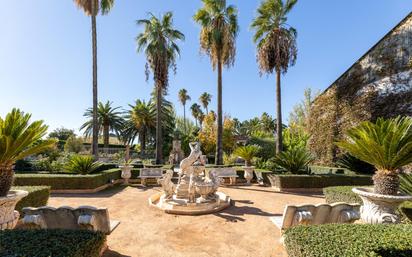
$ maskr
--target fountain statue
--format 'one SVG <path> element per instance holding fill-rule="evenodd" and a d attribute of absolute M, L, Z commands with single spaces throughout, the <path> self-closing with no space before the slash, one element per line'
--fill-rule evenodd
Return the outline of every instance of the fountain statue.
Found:
<path fill-rule="evenodd" d="M 223 193 L 218 191 L 221 181 L 215 172 L 207 172 L 205 168 L 206 160 L 200 149 L 200 145 L 197 141 L 189 144 L 191 151 L 190 155 L 180 162 L 180 168 L 178 174 L 178 180 L 176 185 L 172 182 L 174 171 L 168 170 L 158 182 L 162 187 L 162 192 L 152 195 L 149 199 L 149 204 L 160 209 L 165 211 L 166 213 L 191 215 L 212 213 L 222 210 L 230 205 L 230 198 Z"/>

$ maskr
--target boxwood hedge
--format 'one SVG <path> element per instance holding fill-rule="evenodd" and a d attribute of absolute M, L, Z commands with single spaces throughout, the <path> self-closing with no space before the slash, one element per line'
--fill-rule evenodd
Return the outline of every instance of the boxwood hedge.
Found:
<path fill-rule="evenodd" d="M 7 257 L 27 256 L 34 257 L 44 257 L 48 256 L 59 257 L 98 257 L 104 246 L 106 238 L 104 234 L 85 230 L 6 230 L 4 231 L 0 231 L 0 256 Z"/>
<path fill-rule="evenodd" d="M 372 177 L 367 175 L 342 175 L 334 174 L 312 175 L 301 175 L 283 174 L 281 175 L 269 175 L 272 186 L 276 187 L 280 189 L 284 189 L 293 188 L 293 189 L 300 188 L 323 188 L 333 186 L 361 185 L 372 185 Z"/>
<path fill-rule="evenodd" d="M 32 186 L 43 185 L 50 186 L 52 190 L 77 189 L 94 189 L 99 187 L 108 183 L 112 180 L 120 179 L 121 170 L 117 169 L 112 169 L 93 174 L 86 175 L 70 174 L 15 174 L 14 185 L 17 186 Z"/>
<path fill-rule="evenodd" d="M 356 194 L 352 192 L 352 188 L 356 187 L 358 186 L 338 186 L 334 187 L 328 187 L 323 189 L 323 192 L 325 196 L 325 201 L 328 203 L 342 202 L 351 203 L 357 203 L 361 204 L 363 203 L 360 197 Z"/>
<path fill-rule="evenodd" d="M 286 231 L 284 235 L 284 241 L 287 252 L 290 257 L 324 257 L 328 256 L 351 257 L 365 256 L 402 257 L 408 257 L 412 256 L 412 225 L 402 224 L 398 225 L 340 224 L 327 224 L 329 225 L 307 226 L 297 226 Z"/>
<path fill-rule="evenodd" d="M 28 192 L 28 195 L 22 199 L 18 202 L 15 209 L 21 212 L 22 208 L 27 207 L 38 207 L 47 205 L 48 200 L 50 195 L 50 187 L 48 186 L 26 186 L 22 187 L 13 187 L 12 190 L 24 190 Z"/>

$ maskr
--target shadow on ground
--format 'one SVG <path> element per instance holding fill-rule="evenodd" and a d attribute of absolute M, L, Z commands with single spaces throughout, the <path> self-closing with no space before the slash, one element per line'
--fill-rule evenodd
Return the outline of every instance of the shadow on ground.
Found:
<path fill-rule="evenodd" d="M 236 222 L 240 221 L 244 222 L 246 219 L 241 216 L 248 215 L 253 215 L 258 216 L 269 217 L 278 215 L 280 214 L 276 214 L 263 211 L 260 209 L 255 207 L 247 206 L 235 206 L 236 202 L 244 203 L 248 204 L 252 204 L 254 203 L 247 200 L 236 200 L 231 206 L 226 209 L 223 210 L 218 213 L 212 214 L 214 215 L 221 218 L 225 219 L 230 222 Z"/>
<path fill-rule="evenodd" d="M 118 252 L 108 249 L 103 253 L 102 257 L 133 257 L 129 255 L 125 255 L 121 254 Z"/>

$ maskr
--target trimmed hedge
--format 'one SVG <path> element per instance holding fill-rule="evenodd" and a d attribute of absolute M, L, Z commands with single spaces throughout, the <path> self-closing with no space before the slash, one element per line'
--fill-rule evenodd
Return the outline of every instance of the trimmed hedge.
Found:
<path fill-rule="evenodd" d="M 284 241 L 287 252 L 290 257 L 321 257 L 332 256 L 347 257 L 370 256 L 380 256 L 407 257 L 412 256 L 412 225 L 401 224 L 399 225 L 339 224 L 326 224 L 328 225 L 308 226 L 298 226 L 287 230 L 284 235 Z"/>
<path fill-rule="evenodd" d="M 319 174 L 317 175 L 324 174 L 349 174 L 347 175 L 355 174 L 355 173 L 344 168 L 331 167 L 323 166 L 310 165 L 309 168 L 310 172 L 313 174 Z"/>
<path fill-rule="evenodd" d="M 102 233 L 85 230 L 39 230 L 10 230 L 0 231 L 0 256 L 11 257 L 23 256 L 38 257 L 44 257 L 48 256 L 59 257 L 98 257 L 105 246 L 106 236 Z"/>
<path fill-rule="evenodd" d="M 285 189 L 292 188 L 290 189 L 301 188 L 323 188 L 333 186 L 359 185 L 373 185 L 372 176 L 362 175 L 340 175 L 336 174 L 314 175 L 292 175 L 282 174 L 280 175 L 270 175 L 268 176 L 271 182 L 272 186 L 276 187 L 280 189 Z"/>
<path fill-rule="evenodd" d="M 34 186 L 43 185 L 50 186 L 52 190 L 79 189 L 94 189 L 99 187 L 108 183 L 112 180 L 120 179 L 121 171 L 118 169 L 112 169 L 110 170 L 102 171 L 99 173 L 86 175 L 68 174 L 15 174 L 14 183 L 15 186 Z"/>
<path fill-rule="evenodd" d="M 323 189 L 323 192 L 325 196 L 325 201 L 330 204 L 330 203 L 341 202 L 352 203 L 356 203 L 363 204 L 363 203 L 360 197 L 352 191 L 353 188 L 358 186 L 337 186 L 335 187 L 328 187 Z"/>
<path fill-rule="evenodd" d="M 12 190 L 24 190 L 28 192 L 28 195 L 20 200 L 17 204 L 15 209 L 21 213 L 22 209 L 25 207 L 39 207 L 47 205 L 48 200 L 50 195 L 50 187 L 48 186 L 25 186 L 21 187 L 12 187 Z"/>

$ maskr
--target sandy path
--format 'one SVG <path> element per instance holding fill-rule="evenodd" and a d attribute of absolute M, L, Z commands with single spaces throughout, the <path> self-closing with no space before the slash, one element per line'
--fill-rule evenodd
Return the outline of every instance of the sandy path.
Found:
<path fill-rule="evenodd" d="M 121 220 L 121 224 L 108 238 L 109 249 L 103 257 L 119 256 L 146 257 L 215 256 L 257 257 L 280 256 L 287 256 L 279 240 L 279 231 L 269 219 L 270 216 L 281 215 L 286 204 L 310 203 L 319 203 L 324 202 L 323 198 L 314 196 L 278 193 L 269 188 L 252 186 L 250 187 L 228 187 L 220 189 L 229 195 L 234 201 L 233 205 L 219 213 L 215 214 L 199 216 L 185 216 L 167 215 L 148 206 L 148 196 L 160 190 L 157 188 L 149 188 L 145 189 L 136 187 L 116 188 L 95 194 L 85 195 L 54 195 L 50 198 L 49 205 L 56 207 L 66 205 L 74 207 L 82 205 L 91 205 L 99 207 L 108 207 L 111 219 Z"/>

